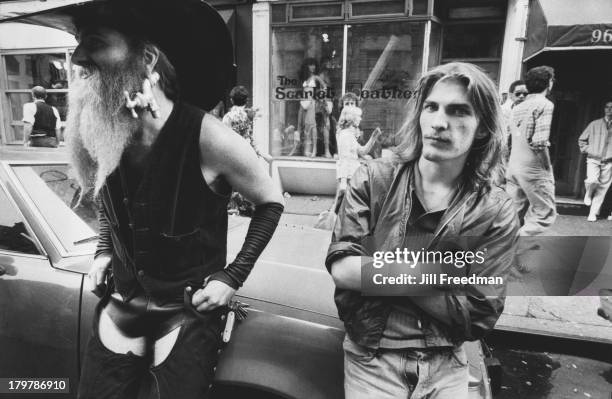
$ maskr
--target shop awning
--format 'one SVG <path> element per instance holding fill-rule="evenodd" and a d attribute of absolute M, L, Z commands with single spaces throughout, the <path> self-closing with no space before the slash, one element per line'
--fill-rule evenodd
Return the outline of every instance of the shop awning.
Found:
<path fill-rule="evenodd" d="M 524 53 L 524 62 L 545 51 L 603 49 L 612 49 L 612 0 L 532 0 L 530 3 L 527 40 Z"/>
<path fill-rule="evenodd" d="M 236 22 L 235 11 L 234 9 L 220 9 L 222 10 L 217 9 L 218 13 L 220 14 L 229 30 L 232 38 L 232 42 L 236 43 L 235 38 L 235 33 L 236 25 L 235 27 Z"/>

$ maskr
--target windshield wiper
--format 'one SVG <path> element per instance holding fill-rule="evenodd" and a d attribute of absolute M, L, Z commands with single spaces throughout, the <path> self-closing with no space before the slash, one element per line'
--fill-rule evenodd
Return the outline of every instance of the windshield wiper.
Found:
<path fill-rule="evenodd" d="M 99 239 L 99 235 L 96 235 L 83 239 L 73 242 L 73 245 L 78 245 L 90 242 L 90 241 L 94 241 L 98 239 Z"/>

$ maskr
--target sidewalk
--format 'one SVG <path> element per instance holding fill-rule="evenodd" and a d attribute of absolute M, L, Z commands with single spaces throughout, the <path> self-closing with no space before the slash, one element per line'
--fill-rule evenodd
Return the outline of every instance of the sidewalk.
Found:
<path fill-rule="evenodd" d="M 512 296 L 507 298 L 505 309 L 496 326 L 497 329 L 532 333 L 570 338 L 612 343 L 612 324 L 596 315 L 599 304 L 599 296 L 575 296 L 571 297 L 545 296 Z M 280 223 L 310 227 L 314 227 L 319 213 L 330 208 L 334 198 L 325 196 L 294 195 L 286 198 L 285 212 Z M 552 236 L 612 236 L 612 222 L 604 219 L 597 222 L 587 222 L 585 216 L 559 215 L 555 223 L 547 235 Z M 608 262 L 612 262 L 612 254 L 608 258 Z"/>

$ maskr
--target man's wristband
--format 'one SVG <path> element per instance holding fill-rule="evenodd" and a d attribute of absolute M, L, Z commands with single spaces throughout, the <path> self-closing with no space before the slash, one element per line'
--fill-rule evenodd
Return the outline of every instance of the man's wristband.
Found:
<path fill-rule="evenodd" d="M 222 270 L 212 274 L 209 279 L 209 281 L 214 280 L 222 282 L 229 286 L 235 290 L 237 290 L 241 286 L 240 282 L 237 281 L 229 275 L 226 271 L 227 270 Z"/>
<path fill-rule="evenodd" d="M 279 221 L 284 208 L 282 204 L 278 203 L 266 203 L 255 206 L 255 211 L 251 220 L 243 246 L 233 262 L 226 267 L 223 271 L 235 283 L 240 287 L 246 279 L 258 258 L 265 248 L 273 234 Z"/>

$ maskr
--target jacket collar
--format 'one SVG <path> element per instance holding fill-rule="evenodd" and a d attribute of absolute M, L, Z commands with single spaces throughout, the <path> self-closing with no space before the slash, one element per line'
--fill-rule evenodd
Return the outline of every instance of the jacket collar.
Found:
<path fill-rule="evenodd" d="M 397 168 L 391 185 L 387 193 L 382 206 L 379 219 L 375 226 L 375 242 L 384 243 L 383 248 L 397 248 L 403 242 L 408 218 L 412 209 L 412 190 L 414 190 L 414 170 L 417 161 L 409 161 Z M 445 212 L 433 237 L 429 244 L 430 247 L 442 234 L 446 236 L 459 235 L 465 214 L 465 204 L 478 193 L 468 191 L 463 183 Z"/>

